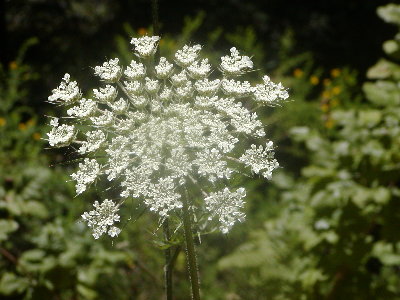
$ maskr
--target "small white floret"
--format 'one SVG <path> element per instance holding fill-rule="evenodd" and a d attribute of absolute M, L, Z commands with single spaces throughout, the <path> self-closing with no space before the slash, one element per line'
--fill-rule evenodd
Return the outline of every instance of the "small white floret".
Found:
<path fill-rule="evenodd" d="M 175 60 L 178 65 L 182 67 L 186 67 L 190 65 L 197 59 L 199 52 L 200 51 L 202 47 L 200 45 L 196 45 L 192 46 L 185 45 L 182 49 L 177 51 L 175 54 Z"/>
<path fill-rule="evenodd" d="M 82 214 L 82 219 L 87 223 L 88 227 L 92 228 L 94 238 L 97 239 L 102 235 L 106 233 L 112 237 L 118 236 L 121 230 L 115 226 L 113 226 L 115 222 L 120 222 L 120 217 L 118 214 L 118 206 L 111 200 L 106 199 L 100 204 L 97 200 L 93 205 L 95 209 L 91 211 Z"/>
<path fill-rule="evenodd" d="M 52 95 L 47 98 L 51 102 L 63 104 L 70 104 L 75 102 L 80 99 L 82 95 L 76 81 L 72 81 L 70 80 L 70 76 L 67 72 L 63 78 L 63 80 L 57 88 L 52 90 Z"/>
<path fill-rule="evenodd" d="M 221 63 L 220 67 L 223 73 L 227 74 L 228 75 L 240 75 L 252 69 L 253 67 L 253 63 L 249 57 L 247 56 L 241 56 L 239 55 L 239 51 L 234 47 L 233 46 L 230 50 L 231 54 L 230 56 L 225 56 L 221 57 Z"/>
<path fill-rule="evenodd" d="M 206 204 L 206 208 L 210 213 L 210 220 L 216 216 L 217 216 L 220 222 L 220 230 L 224 233 L 228 233 L 229 231 L 236 222 L 244 222 L 245 214 L 241 211 L 243 208 L 245 203 L 242 199 L 246 196 L 246 192 L 244 188 L 238 188 L 235 192 L 231 192 L 228 188 L 224 188 L 224 190 L 216 193 L 212 193 L 204 199 Z"/>
<path fill-rule="evenodd" d="M 48 135 L 48 139 L 50 146 L 55 147 L 62 147 L 67 146 L 74 140 L 75 136 L 75 129 L 74 125 L 68 125 L 64 124 L 60 125 L 58 124 L 58 120 L 59 119 L 55 118 L 51 120 L 50 124 L 53 128 L 51 130 L 47 135 Z"/>
<path fill-rule="evenodd" d="M 132 38 L 131 42 L 134 46 L 134 48 L 136 52 L 139 57 L 146 58 L 153 55 L 156 51 L 159 39 L 161 38 L 158 36 L 150 36 L 152 37 L 146 36 L 142 36 L 144 37 L 136 38 Z"/>
<path fill-rule="evenodd" d="M 122 74 L 122 69 L 120 65 L 119 64 L 119 60 L 120 59 L 116 58 L 103 63 L 103 65 L 101 66 L 96 66 L 95 69 L 95 75 L 99 76 L 101 80 L 102 80 L 109 83 L 113 83 L 117 81 L 118 81 Z"/>

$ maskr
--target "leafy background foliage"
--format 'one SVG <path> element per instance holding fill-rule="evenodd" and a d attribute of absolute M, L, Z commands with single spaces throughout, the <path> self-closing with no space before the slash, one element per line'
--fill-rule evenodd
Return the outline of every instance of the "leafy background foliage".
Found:
<path fill-rule="evenodd" d="M 261 115 L 268 125 L 267 133 L 278 147 L 277 155 L 282 167 L 269 182 L 256 178 L 245 181 L 248 192 L 245 223 L 237 225 L 229 235 L 211 234 L 200 237 L 198 244 L 202 291 L 206 299 L 400 299 L 399 207 L 400 155 L 400 43 L 395 31 L 400 29 L 400 6 L 392 4 L 378 8 L 377 14 L 392 27 L 370 14 L 363 14 L 363 27 L 371 20 L 385 33 L 373 31 L 372 44 L 377 44 L 378 38 L 393 38 L 383 43 L 383 53 L 365 48 L 364 61 L 354 53 L 339 59 L 308 36 L 306 30 L 313 30 L 325 38 L 335 20 L 325 16 L 331 5 L 314 10 L 310 22 L 271 25 L 277 16 L 260 9 L 254 19 L 259 23 L 248 26 L 244 19 L 228 30 L 216 22 L 219 12 L 204 11 L 184 18 L 181 30 L 175 29 L 163 35 L 160 47 L 166 56 L 182 45 L 193 39 L 204 44 L 206 55 L 216 61 L 231 44 L 254 56 L 255 64 L 289 88 L 292 101 L 283 107 Z M 89 67 L 100 63 L 106 55 L 118 56 L 125 64 L 132 56 L 127 36 L 151 33 L 151 28 L 138 27 L 127 22 L 114 34 L 98 40 L 95 35 L 121 15 L 119 1 L 79 1 L 55 2 L 41 8 L 27 0 L 17 13 L 17 6 L 9 8 L 8 25 L 17 38 L 7 45 L 10 50 L 18 40 L 19 53 L 3 55 L 0 79 L 0 299 L 160 299 L 162 292 L 162 250 L 165 246 L 155 217 L 133 203 L 126 206 L 124 219 L 128 219 L 119 238 L 113 242 L 109 239 L 93 240 L 88 229 L 79 220 L 80 215 L 95 200 L 104 196 L 104 187 L 96 185 L 86 197 L 75 197 L 74 187 L 69 177 L 76 163 L 70 153 L 45 149 L 47 145 L 42 139 L 47 131 L 45 114 L 57 115 L 41 102 L 62 76 L 61 70 L 67 70 L 84 82 L 84 89 L 90 88 Z M 176 299 L 186 299 L 189 294 L 184 253 L 180 251 L 176 259 L 174 284 Z M 74 29 L 71 24 L 55 38 L 51 27 L 43 25 L 49 9 L 65 17 L 59 19 L 59 27 L 71 18 L 75 20 L 82 36 L 65 40 Z M 34 26 L 42 29 L 38 34 L 39 39 L 29 37 L 19 16 L 25 16 L 36 10 Z M 92 49 L 102 49 L 95 55 L 86 52 L 78 56 L 79 49 L 71 50 L 81 37 L 93 37 Z M 341 26 L 335 48 L 339 52 L 349 48 L 347 43 L 353 29 Z M 37 57 L 37 52 L 46 44 L 59 49 L 61 55 L 47 54 L 49 62 Z M 264 6 L 255 2 L 239 8 L 253 13 Z M 346 13 L 351 12 L 351 1 L 339 2 Z M 365 4 L 357 12 L 372 11 L 376 8 Z M 272 44 L 268 45 L 262 35 L 267 35 Z M 115 41 L 103 48 L 104 40 Z M 166 8 L 161 2 L 161 16 Z M 271 3 L 270 12 L 278 10 Z M 352 57 L 358 57 L 354 64 L 350 63 Z M 59 162 L 67 160 L 71 163 L 64 165 Z M 206 10 L 213 4 L 204 4 Z"/>

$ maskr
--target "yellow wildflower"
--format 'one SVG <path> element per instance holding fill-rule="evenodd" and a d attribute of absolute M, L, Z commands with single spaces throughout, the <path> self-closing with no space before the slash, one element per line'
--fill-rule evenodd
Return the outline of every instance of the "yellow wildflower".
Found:
<path fill-rule="evenodd" d="M 300 68 L 296 68 L 293 72 L 294 77 L 299 78 L 301 78 L 302 77 L 304 73 Z"/>
<path fill-rule="evenodd" d="M 325 103 L 321 105 L 321 110 L 325 113 L 329 111 L 329 105 L 326 103 Z"/>
<path fill-rule="evenodd" d="M 330 75 L 334 78 L 337 77 L 341 74 L 341 70 L 339 68 L 336 68 L 332 69 L 330 73 L 332 74 Z"/>
<path fill-rule="evenodd" d="M 324 90 L 322 93 L 322 97 L 325 98 L 330 98 L 331 95 L 329 90 Z"/>
<path fill-rule="evenodd" d="M 329 129 L 333 128 L 334 124 L 335 124 L 334 120 L 330 119 L 328 119 L 325 123 L 325 127 Z"/>
<path fill-rule="evenodd" d="M 341 90 L 342 89 L 338 86 L 336 86 L 332 88 L 332 94 L 336 95 L 340 94 Z"/>
<path fill-rule="evenodd" d="M 326 86 L 330 85 L 331 84 L 331 80 L 327 78 L 326 77 L 323 81 L 323 85 Z"/>
<path fill-rule="evenodd" d="M 335 107 L 339 105 L 339 100 L 336 98 L 335 98 L 331 100 L 330 105 L 333 107 Z"/>
<path fill-rule="evenodd" d="M 31 120 L 28 120 L 26 124 L 28 127 L 32 126 L 36 124 L 36 121 L 33 119 L 29 119 Z"/>
<path fill-rule="evenodd" d="M 2 118 L 0 118 L 0 126 L 5 126 L 6 122 L 6 119 Z"/>
<path fill-rule="evenodd" d="M 18 129 L 22 131 L 26 130 L 27 129 L 27 125 L 24 123 L 19 123 L 18 125 Z"/>
<path fill-rule="evenodd" d="M 15 61 L 11 61 L 9 64 L 9 65 L 10 70 L 14 70 L 17 69 L 18 66 L 16 62 Z"/>
<path fill-rule="evenodd" d="M 39 132 L 35 132 L 32 136 L 34 140 L 39 140 L 41 138 L 41 134 Z"/>
<path fill-rule="evenodd" d="M 141 35 L 146 35 L 147 33 L 147 29 L 142 27 L 138 29 L 138 34 Z"/>
<path fill-rule="evenodd" d="M 319 83 L 319 79 L 318 77 L 313 75 L 313 76 L 310 77 L 310 83 L 313 85 L 317 85 Z"/>

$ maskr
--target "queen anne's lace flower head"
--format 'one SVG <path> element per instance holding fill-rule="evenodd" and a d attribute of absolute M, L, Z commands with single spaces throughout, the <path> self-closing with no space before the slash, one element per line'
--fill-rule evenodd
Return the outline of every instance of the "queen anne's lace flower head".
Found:
<path fill-rule="evenodd" d="M 223 233 L 227 233 L 236 221 L 242 222 L 246 216 L 242 211 L 244 204 L 243 198 L 247 195 L 244 188 L 238 188 L 235 192 L 231 192 L 228 188 L 224 188 L 223 190 L 216 193 L 212 193 L 204 199 L 206 204 L 206 208 L 210 213 L 209 219 L 211 219 L 215 216 L 219 217 L 220 224 L 221 222 L 220 228 Z"/>
<path fill-rule="evenodd" d="M 97 200 L 93 205 L 95 209 L 89 212 L 85 212 L 82 216 L 83 220 L 87 222 L 88 226 L 93 229 L 93 235 L 96 240 L 102 235 L 106 233 L 112 237 L 118 236 L 121 230 L 117 227 L 112 225 L 116 222 L 120 222 L 120 217 L 117 213 L 118 207 L 113 201 L 106 199 L 100 204 Z"/>
<path fill-rule="evenodd" d="M 235 222 L 243 220 L 245 216 L 242 210 L 246 193 L 244 188 L 237 188 L 234 192 L 225 185 L 233 175 L 242 172 L 251 172 L 269 179 L 273 170 L 280 166 L 274 158 L 273 143 L 265 140 L 264 126 L 254 110 L 263 105 L 275 106 L 288 97 L 287 92 L 280 83 L 276 85 L 265 75 L 262 83 L 254 85 L 239 77 L 254 68 L 250 57 L 240 54 L 236 48 L 231 48 L 231 55 L 221 57 L 221 64 L 216 68 L 222 73 L 220 78 L 207 78 L 214 71 L 208 60 L 200 55 L 201 45 L 186 45 L 169 58 L 162 57 L 155 63 L 154 57 L 160 37 L 144 37 L 131 39 L 137 57 L 124 69 L 117 59 L 111 59 L 93 70 L 104 85 L 93 90 L 91 98 L 83 98 L 77 83 L 66 73 L 60 85 L 49 98 L 50 102 L 67 105 L 67 116 L 60 125 L 57 118 L 51 119 L 52 130 L 47 134 L 50 146 L 59 147 L 73 145 L 80 155 L 84 156 L 72 178 L 76 183 L 76 191 L 79 195 L 97 180 L 106 180 L 112 182 L 111 186 L 118 187 L 121 198 L 117 204 L 110 200 L 94 204 L 95 210 L 82 214 L 84 219 L 93 230 L 93 235 L 97 238 L 106 233 L 111 236 L 117 236 L 120 230 L 112 224 L 119 221 L 118 208 L 128 196 L 139 199 L 155 213 L 164 219 L 182 208 L 182 198 L 196 190 L 204 197 L 202 202 L 192 201 L 190 205 L 193 213 L 207 212 L 210 220 L 219 219 L 221 232 L 228 232 Z"/>

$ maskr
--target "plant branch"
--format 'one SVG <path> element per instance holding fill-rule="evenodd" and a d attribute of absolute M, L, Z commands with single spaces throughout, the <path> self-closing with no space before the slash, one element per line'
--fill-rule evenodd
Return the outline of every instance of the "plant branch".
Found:
<path fill-rule="evenodd" d="M 164 268 L 164 280 L 166 299 L 168 300 L 172 300 L 173 295 L 172 274 L 173 264 L 171 264 L 171 247 L 168 247 L 168 248 L 164 250 L 165 263 Z M 167 218 L 166 218 L 163 223 L 163 228 L 164 238 L 167 242 L 167 244 L 170 240 L 170 235 L 169 222 Z"/>
<path fill-rule="evenodd" d="M 183 207 L 182 206 L 183 216 L 183 220 L 184 230 L 186 245 L 186 252 L 188 267 L 190 278 L 192 294 L 192 300 L 200 300 L 200 289 L 198 272 L 197 261 L 192 231 L 192 224 L 188 204 L 187 197 L 182 197 Z"/>

